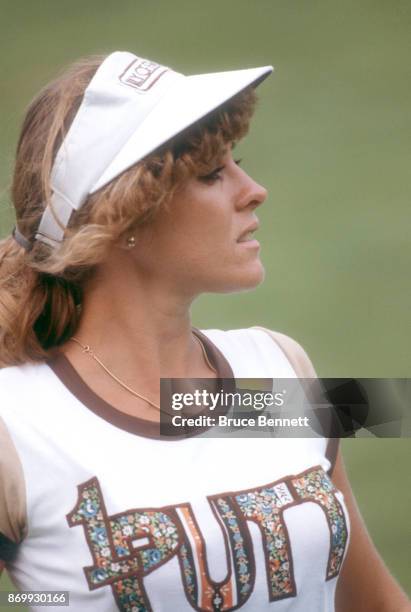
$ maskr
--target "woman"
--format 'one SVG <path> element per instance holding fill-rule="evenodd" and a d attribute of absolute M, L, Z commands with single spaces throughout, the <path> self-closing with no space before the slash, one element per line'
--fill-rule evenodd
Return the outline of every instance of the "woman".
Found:
<path fill-rule="evenodd" d="M 270 67 L 216 74 L 186 77 L 156 63 L 118 51 L 107 57 L 81 61 L 43 90 L 28 109 L 19 143 L 12 191 L 18 225 L 0 247 L 1 299 L 0 303 L 1 357 L 0 557 L 19 589 L 69 591 L 72 610 L 252 610 L 339 611 L 409 610 L 406 597 L 388 573 L 370 541 L 352 496 L 340 457 L 327 439 L 225 439 L 208 437 L 205 426 L 187 436 L 166 438 L 159 433 L 159 378 L 207 378 L 216 390 L 221 378 L 313 376 L 312 366 L 301 347 L 290 338 L 261 329 L 199 332 L 190 325 L 190 305 L 202 292 L 229 292 L 253 288 L 263 281 L 264 271 L 253 235 L 258 226 L 256 210 L 266 199 L 266 190 L 249 177 L 233 157 L 233 145 L 246 134 L 255 99 L 254 89 L 271 71 Z"/>

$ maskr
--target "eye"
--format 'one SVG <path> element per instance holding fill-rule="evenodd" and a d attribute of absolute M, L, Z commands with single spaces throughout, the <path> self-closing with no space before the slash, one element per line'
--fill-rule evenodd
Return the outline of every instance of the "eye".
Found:
<path fill-rule="evenodd" d="M 212 183 L 218 180 L 222 180 L 221 172 L 225 169 L 225 165 L 223 165 L 216 168 L 210 173 L 206 175 L 200 176 L 197 178 L 201 181 L 207 183 Z M 243 159 L 236 159 L 238 160 L 234 160 L 234 163 L 239 166 L 241 164 L 242 160 Z"/>
<path fill-rule="evenodd" d="M 197 178 L 201 181 L 207 183 L 212 183 L 216 181 L 221 179 L 221 173 L 224 169 L 225 167 L 224 165 L 214 169 L 212 172 L 206 175 L 200 176 Z"/>

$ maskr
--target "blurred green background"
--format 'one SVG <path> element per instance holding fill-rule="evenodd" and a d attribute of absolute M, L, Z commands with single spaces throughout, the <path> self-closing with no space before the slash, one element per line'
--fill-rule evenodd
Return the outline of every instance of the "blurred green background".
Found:
<path fill-rule="evenodd" d="M 204 296 L 194 308 L 194 323 L 200 327 L 245 327 L 257 324 L 276 329 L 296 338 L 308 351 L 320 375 L 332 377 L 410 377 L 411 221 L 410 201 L 411 3 L 404 1 L 326 1 L 232 0 L 200 2 L 184 0 L 104 0 L 36 0 L 0 0 L 1 20 L 0 35 L 1 108 L 0 125 L 0 234 L 8 234 L 14 221 L 8 193 L 15 146 L 24 110 L 32 96 L 66 64 L 84 55 L 109 52 L 116 49 L 129 50 L 187 73 L 275 64 L 275 75 L 260 88 L 260 103 L 249 137 L 238 147 L 246 170 L 269 189 L 269 200 L 258 210 L 262 225 L 259 235 L 268 277 L 257 291 L 233 296 Z M 345 458 L 357 500 L 370 532 L 385 561 L 407 592 L 411 594 L 410 469 L 410 440 L 359 439 L 343 442 Z M 0 589 L 9 588 L 7 578 L 0 579 Z"/>

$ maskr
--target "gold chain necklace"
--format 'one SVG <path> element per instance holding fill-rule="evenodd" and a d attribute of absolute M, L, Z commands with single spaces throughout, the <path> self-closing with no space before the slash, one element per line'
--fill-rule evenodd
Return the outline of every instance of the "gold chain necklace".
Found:
<path fill-rule="evenodd" d="M 107 367 L 98 357 L 90 346 L 82 344 L 76 336 L 71 336 L 70 340 L 80 345 L 84 352 L 88 354 L 102 367 L 105 372 L 123 388 L 136 397 L 142 400 L 155 409 L 161 412 L 161 406 L 141 394 L 137 392 L 120 379 L 112 372 Z M 203 356 L 208 367 L 215 373 L 217 373 L 215 369 L 210 362 L 203 344 L 197 336 L 193 334 L 195 338 L 199 343 L 202 350 Z"/>

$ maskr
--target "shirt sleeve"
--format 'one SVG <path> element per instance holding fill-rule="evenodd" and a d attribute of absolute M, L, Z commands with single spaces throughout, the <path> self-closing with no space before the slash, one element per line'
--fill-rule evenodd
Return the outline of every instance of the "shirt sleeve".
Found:
<path fill-rule="evenodd" d="M 300 344 L 288 336 L 279 332 L 275 332 L 262 327 L 256 328 L 267 333 L 282 350 L 296 373 L 298 378 L 318 378 L 317 374 L 311 361 L 306 352 Z M 339 438 L 329 438 L 327 443 L 326 452 L 326 456 L 330 463 L 330 467 L 327 473 L 331 476 L 335 466 L 340 442 Z"/>
<path fill-rule="evenodd" d="M 9 561 L 14 557 L 16 547 L 25 537 L 27 529 L 26 493 L 23 469 L 15 446 L 8 430 L 4 422 L 0 416 L 0 560 Z"/>
<path fill-rule="evenodd" d="M 281 349 L 297 374 L 298 378 L 317 378 L 317 375 L 313 365 L 306 352 L 300 344 L 288 336 L 279 332 L 275 332 L 265 328 L 259 327 L 260 330 L 266 332 Z"/>

